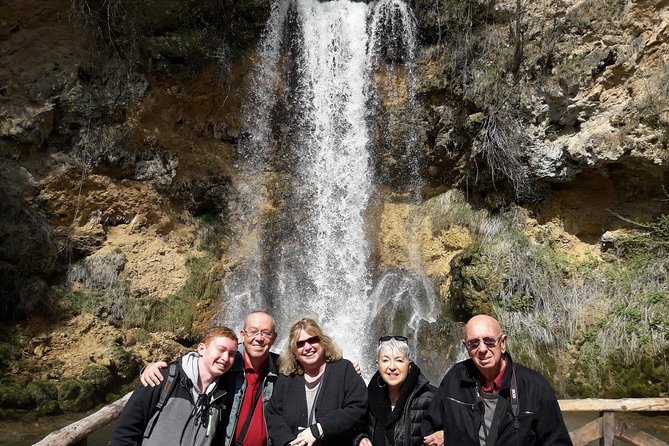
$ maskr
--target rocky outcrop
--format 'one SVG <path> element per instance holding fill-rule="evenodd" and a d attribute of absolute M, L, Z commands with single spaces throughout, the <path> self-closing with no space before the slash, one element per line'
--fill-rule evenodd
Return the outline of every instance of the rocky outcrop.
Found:
<path fill-rule="evenodd" d="M 244 216 L 235 214 L 233 199 L 242 104 L 248 84 L 254 44 L 270 11 L 270 1 L 203 1 L 185 11 L 184 2 L 165 0 L 148 13 L 145 2 L 131 2 L 105 16 L 94 1 L 28 0 L 3 5 L 0 33 L 0 318 L 18 321 L 11 331 L 20 347 L 0 363 L 26 385 L 34 374 L 40 377 L 27 398 L 14 390 L 1 393 L 0 407 L 22 409 L 39 406 L 44 413 L 83 408 L 63 401 L 91 401 L 90 387 L 116 390 L 108 381 L 129 382 L 137 371 L 133 362 L 174 357 L 184 348 L 171 333 L 151 333 L 122 325 L 118 312 L 132 308 L 137 321 L 159 313 L 159 302 L 169 302 L 166 313 L 187 296 L 204 297 L 187 310 L 177 309 L 188 322 L 174 329 L 186 345 L 197 323 L 210 317 L 219 294 L 221 271 L 237 266 L 244 254 L 229 252 L 230 226 Z M 490 308 L 489 296 L 507 286 L 532 287 L 509 275 L 508 260 L 481 252 L 481 238 L 500 233 L 501 215 L 508 215 L 530 240 L 527 251 L 544 246 L 572 260 L 622 258 L 636 222 L 652 222 L 669 212 L 663 185 L 669 184 L 669 1 L 499 1 L 413 2 L 421 37 L 415 116 L 403 115 L 391 91 L 407 88 L 405 73 L 388 71 L 378 78 L 380 89 L 374 105 L 381 119 L 371 134 L 380 147 L 374 160 L 377 183 L 384 187 L 371 213 L 375 271 L 424 269 L 446 308 L 461 318 Z M 279 191 L 286 184 L 286 172 L 267 172 L 269 186 Z M 283 204 L 277 200 L 262 210 L 270 216 Z M 406 172 L 425 171 L 425 182 L 417 182 Z M 92 267 L 109 282 L 90 281 Z M 511 299 L 506 304 L 527 308 L 531 302 Z M 551 284 L 571 280 L 556 273 Z M 113 31 L 98 36 L 98 28 Z M 9 403 L 4 395 L 18 395 Z"/>

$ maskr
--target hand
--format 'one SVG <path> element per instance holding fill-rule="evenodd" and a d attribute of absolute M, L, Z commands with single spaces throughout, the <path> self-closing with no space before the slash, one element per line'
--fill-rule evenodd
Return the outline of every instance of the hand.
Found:
<path fill-rule="evenodd" d="M 370 439 L 365 437 L 360 441 L 358 446 L 372 446 Z"/>
<path fill-rule="evenodd" d="M 354 369 L 358 375 L 362 376 L 362 370 L 359 362 L 357 361 L 353 361 L 352 364 L 354 368 Z"/>
<path fill-rule="evenodd" d="M 439 430 L 441 431 L 437 431 L 432 434 L 425 437 L 424 438 L 423 443 L 427 446 L 443 446 L 444 444 L 444 430 Z"/>
<path fill-rule="evenodd" d="M 160 369 L 168 367 L 167 363 L 163 361 L 159 361 L 157 362 L 148 364 L 141 373 L 140 378 L 142 385 L 147 386 L 154 387 L 158 385 L 162 382 L 163 378 L 162 374 L 160 373 Z"/>
<path fill-rule="evenodd" d="M 289 443 L 289 446 L 313 446 L 317 439 L 312 435 L 310 427 L 308 427 L 301 431 L 294 440 Z M 319 430 L 322 434 L 322 429 L 318 423 Z"/>

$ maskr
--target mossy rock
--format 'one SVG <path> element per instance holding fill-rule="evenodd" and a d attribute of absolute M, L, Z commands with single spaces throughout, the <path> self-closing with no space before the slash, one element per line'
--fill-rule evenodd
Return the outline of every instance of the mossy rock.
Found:
<path fill-rule="evenodd" d="M 493 314 L 490 297 L 497 294 L 502 285 L 502 278 L 496 270 L 487 262 L 487 258 L 478 251 L 479 245 L 477 244 L 465 250 L 451 261 L 451 282 L 449 290 L 451 311 L 456 319 L 460 321 L 465 321 L 477 314 Z"/>
<path fill-rule="evenodd" d="M 13 382 L 2 382 L 0 385 L 0 408 L 9 409 L 17 409 L 26 410 L 31 408 L 34 406 L 34 402 L 30 394 L 26 391 L 25 387 Z"/>
<path fill-rule="evenodd" d="M 55 415 L 62 414 L 62 409 L 57 401 L 49 401 L 44 403 L 37 406 L 35 410 L 35 416 L 39 417 L 44 416 Z"/>
<path fill-rule="evenodd" d="M 38 409 L 42 406 L 51 406 L 52 403 L 58 400 L 58 387 L 54 382 L 46 381 L 38 381 L 29 383 L 26 387 L 26 391 L 34 401 Z"/>
<path fill-rule="evenodd" d="M 76 379 L 67 379 L 62 381 L 58 387 L 58 402 L 63 411 L 68 413 L 75 412 L 82 412 L 92 408 L 98 403 L 100 399 L 96 393 L 93 385 L 89 382 Z"/>
<path fill-rule="evenodd" d="M 112 373 L 124 383 L 133 380 L 139 376 L 139 366 L 135 357 L 130 353 L 118 345 L 114 345 L 106 351 L 106 356 L 112 361 Z"/>
<path fill-rule="evenodd" d="M 111 371 L 107 367 L 96 364 L 86 366 L 81 375 L 81 379 L 92 384 L 98 392 L 106 393 L 110 390 L 114 383 L 114 377 Z"/>

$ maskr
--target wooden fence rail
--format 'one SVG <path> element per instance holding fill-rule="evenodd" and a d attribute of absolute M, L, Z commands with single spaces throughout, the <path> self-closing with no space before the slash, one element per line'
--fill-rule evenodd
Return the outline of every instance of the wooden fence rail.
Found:
<path fill-rule="evenodd" d="M 600 446 L 612 446 L 615 438 L 636 446 L 669 446 L 669 444 L 658 439 L 624 422 L 615 419 L 615 412 L 637 411 L 644 412 L 669 411 L 669 398 L 629 398 L 627 399 L 599 399 L 559 400 L 560 407 L 563 412 L 599 412 L 601 417 L 570 433 L 574 446 L 583 446 L 598 440 Z M 120 399 L 102 408 L 98 411 L 82 419 L 49 434 L 33 446 L 85 446 L 87 442 L 87 437 L 93 432 L 116 420 L 120 414 L 132 393 L 132 391 Z"/>
<path fill-rule="evenodd" d="M 630 398 L 626 399 L 599 399 L 559 400 L 562 412 L 598 412 L 601 417 L 569 433 L 574 446 L 584 446 L 598 440 L 600 446 L 612 446 L 615 438 L 634 446 L 669 446 L 669 444 L 654 437 L 640 430 L 625 422 L 615 419 L 615 412 L 637 411 L 641 412 L 660 411 L 669 411 L 669 398 Z"/>
<path fill-rule="evenodd" d="M 86 417 L 67 426 L 53 432 L 37 443 L 33 446 L 86 446 L 88 435 L 114 421 L 118 418 L 125 405 L 133 392 L 129 392 L 120 399 L 102 408 L 96 412 Z"/>

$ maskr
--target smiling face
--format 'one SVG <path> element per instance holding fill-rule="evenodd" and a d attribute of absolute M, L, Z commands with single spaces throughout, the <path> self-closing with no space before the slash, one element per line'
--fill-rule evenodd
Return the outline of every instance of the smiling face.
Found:
<path fill-rule="evenodd" d="M 228 337 L 218 336 L 210 340 L 206 343 L 200 343 L 197 350 L 200 356 L 198 362 L 198 366 L 201 376 L 216 378 L 228 371 L 232 367 L 237 351 L 237 340 Z"/>
<path fill-rule="evenodd" d="M 277 335 L 275 331 L 275 326 L 273 318 L 269 314 L 262 312 L 254 312 L 247 317 L 244 326 L 241 332 L 242 340 L 247 357 L 253 362 L 257 361 L 261 363 L 268 357 L 270 349 L 276 339 Z"/>
<path fill-rule="evenodd" d="M 312 371 L 321 368 L 325 363 L 325 354 L 320 342 L 320 337 L 317 335 L 311 334 L 302 329 L 296 337 L 296 351 L 294 352 L 297 360 L 305 371 Z"/>
<path fill-rule="evenodd" d="M 390 348 L 382 348 L 379 353 L 378 360 L 377 362 L 380 375 L 390 389 L 399 389 L 408 376 L 410 363 L 409 359 L 405 353 L 399 350 Z"/>
<path fill-rule="evenodd" d="M 505 351 L 507 337 L 502 332 L 499 323 L 493 318 L 489 316 L 480 315 L 472 318 L 467 322 L 465 329 L 465 343 L 478 340 L 477 346 L 473 348 L 467 346 L 468 352 L 481 374 L 488 379 L 494 379 L 501 369 L 503 362 L 503 355 Z M 492 346 L 487 346 L 483 340 L 496 340 L 496 345 Z"/>

